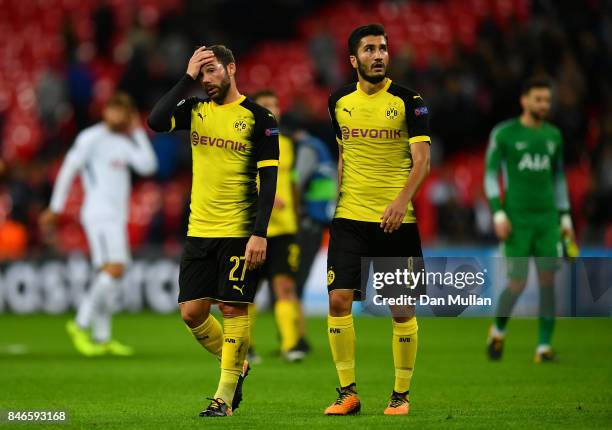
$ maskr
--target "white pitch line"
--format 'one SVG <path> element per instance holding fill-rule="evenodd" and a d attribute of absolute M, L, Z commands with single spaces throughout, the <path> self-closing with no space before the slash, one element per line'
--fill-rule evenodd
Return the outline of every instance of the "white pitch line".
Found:
<path fill-rule="evenodd" d="M 23 344 L 9 344 L 7 345 L 0 345 L 0 352 L 3 353 L 10 355 L 21 355 L 26 354 L 28 353 L 28 349 L 27 345 Z"/>

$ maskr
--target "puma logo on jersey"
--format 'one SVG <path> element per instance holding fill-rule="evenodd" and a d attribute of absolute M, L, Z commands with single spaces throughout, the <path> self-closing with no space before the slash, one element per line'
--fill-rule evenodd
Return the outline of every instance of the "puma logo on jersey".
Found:
<path fill-rule="evenodd" d="M 551 166 L 550 157 L 547 155 L 524 153 L 518 165 L 518 170 L 521 171 L 525 170 L 534 171 L 541 171 L 550 170 Z"/>
<path fill-rule="evenodd" d="M 244 295 L 244 294 L 243 290 L 245 286 L 243 285 L 242 287 L 236 286 L 238 285 L 233 285 L 233 289 L 238 291 L 242 294 L 240 295 Z"/>
<path fill-rule="evenodd" d="M 352 117 L 352 111 L 356 108 L 351 108 L 350 110 L 347 108 L 343 108 L 343 111 L 347 112 L 349 115 L 350 116 Z"/>
<path fill-rule="evenodd" d="M 197 114 L 199 118 L 203 121 L 203 118 L 207 115 L 202 115 L 199 111 Z"/>

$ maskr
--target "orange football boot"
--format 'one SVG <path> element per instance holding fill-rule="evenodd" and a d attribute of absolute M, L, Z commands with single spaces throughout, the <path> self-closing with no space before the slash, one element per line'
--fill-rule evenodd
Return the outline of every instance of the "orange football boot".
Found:
<path fill-rule="evenodd" d="M 384 411 L 384 415 L 409 415 L 409 401 L 407 393 L 398 393 L 394 391 L 387 407 Z"/>
<path fill-rule="evenodd" d="M 346 387 L 337 388 L 338 397 L 334 403 L 327 408 L 324 412 L 327 415 L 352 415 L 360 412 L 361 406 L 359 398 L 355 389 L 355 384 L 352 384 Z"/>

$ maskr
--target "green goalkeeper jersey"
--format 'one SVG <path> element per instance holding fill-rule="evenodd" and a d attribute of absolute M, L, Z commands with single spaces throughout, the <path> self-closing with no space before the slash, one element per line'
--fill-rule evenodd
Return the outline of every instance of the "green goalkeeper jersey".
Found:
<path fill-rule="evenodd" d="M 534 213 L 569 212 L 569 204 L 566 181 L 563 169 L 563 144 L 560 130 L 549 123 L 544 123 L 539 127 L 529 127 L 522 125 L 518 117 L 498 124 L 492 131 L 486 155 L 485 190 L 491 209 L 494 213 L 502 209 L 508 212 L 525 212 Z M 504 198 L 502 203 L 498 177 L 500 168 L 503 174 Z"/>

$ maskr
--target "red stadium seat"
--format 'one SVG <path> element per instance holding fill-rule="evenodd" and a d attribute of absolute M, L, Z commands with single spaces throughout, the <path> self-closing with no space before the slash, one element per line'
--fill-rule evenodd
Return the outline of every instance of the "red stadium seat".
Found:
<path fill-rule="evenodd" d="M 88 253 L 88 248 L 86 236 L 81 226 L 78 222 L 70 222 L 59 226 L 57 238 L 58 239 L 57 248 L 63 253 L 69 253 L 77 250 Z"/>

